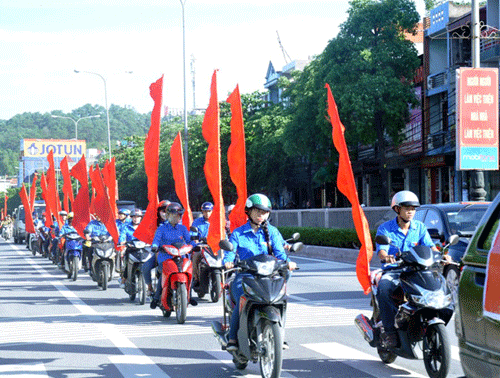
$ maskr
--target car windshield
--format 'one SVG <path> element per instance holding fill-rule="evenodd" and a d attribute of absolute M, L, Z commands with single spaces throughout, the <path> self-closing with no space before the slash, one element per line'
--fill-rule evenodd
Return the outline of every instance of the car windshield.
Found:
<path fill-rule="evenodd" d="M 482 208 L 478 207 L 468 207 L 457 211 L 453 211 L 447 212 L 448 222 L 449 220 L 451 234 L 457 234 L 460 236 L 472 236 L 474 232 L 476 227 L 487 209 L 486 207 Z"/>

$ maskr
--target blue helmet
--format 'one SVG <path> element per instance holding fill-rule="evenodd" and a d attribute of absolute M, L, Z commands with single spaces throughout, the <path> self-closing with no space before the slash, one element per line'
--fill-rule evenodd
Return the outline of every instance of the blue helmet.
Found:
<path fill-rule="evenodd" d="M 132 213 L 131 212 L 129 209 L 123 208 L 119 210 L 118 214 L 123 214 L 127 216 L 128 216 Z"/>
<path fill-rule="evenodd" d="M 213 209 L 214 205 L 210 202 L 204 202 L 201 207 L 201 210 L 204 211 L 213 211 Z"/>

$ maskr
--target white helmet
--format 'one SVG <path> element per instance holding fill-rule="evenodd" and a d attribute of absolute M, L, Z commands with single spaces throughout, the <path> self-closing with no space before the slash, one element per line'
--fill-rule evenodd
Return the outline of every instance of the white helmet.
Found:
<path fill-rule="evenodd" d="M 400 191 L 393 196 L 391 204 L 391 209 L 392 207 L 393 211 L 396 206 L 410 206 L 419 207 L 420 205 L 418 197 L 412 192 L 410 191 Z"/>

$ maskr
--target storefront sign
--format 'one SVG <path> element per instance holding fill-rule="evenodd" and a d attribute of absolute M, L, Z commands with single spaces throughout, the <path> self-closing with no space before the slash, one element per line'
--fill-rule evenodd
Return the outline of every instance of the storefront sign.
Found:
<path fill-rule="evenodd" d="M 499 142 L 498 131 L 499 124 L 498 103 L 498 68 L 459 68 L 457 72 L 457 150 L 457 167 L 461 170 L 498 170 L 498 147 Z"/>
<path fill-rule="evenodd" d="M 24 153 L 24 157 L 46 157 L 51 150 L 53 151 L 54 157 L 65 157 L 66 155 L 72 158 L 80 158 L 86 151 L 86 140 L 57 140 L 51 139 L 47 140 L 37 139 L 25 139 L 21 141 L 22 145 L 22 149 Z"/>

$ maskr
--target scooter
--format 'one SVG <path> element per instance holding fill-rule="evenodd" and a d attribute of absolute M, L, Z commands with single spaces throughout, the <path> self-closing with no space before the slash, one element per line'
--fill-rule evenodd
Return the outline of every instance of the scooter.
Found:
<path fill-rule="evenodd" d="M 190 228 L 192 239 L 203 241 L 196 246 L 201 256 L 198 266 L 199 285 L 193 287 L 193 289 L 197 294 L 201 300 L 207 293 L 210 293 L 211 300 L 215 303 L 218 302 L 222 292 L 222 260 L 223 256 L 222 251 L 216 251 L 214 252 L 206 242 L 206 240 L 199 235 L 199 231 L 195 226 Z"/>
<path fill-rule="evenodd" d="M 73 282 L 77 280 L 79 270 L 81 269 L 82 265 L 81 258 L 82 260 L 82 244 L 83 240 L 78 233 L 73 232 L 68 234 L 64 236 L 65 241 L 64 242 L 64 268 L 67 273 L 68 278 L 72 278 Z"/>
<path fill-rule="evenodd" d="M 187 307 L 190 299 L 189 297 L 192 278 L 192 263 L 188 255 L 192 249 L 192 245 L 185 245 L 181 243 L 175 243 L 172 245 L 165 245 L 161 247 L 163 251 L 171 255 L 172 259 L 168 259 L 163 262 L 163 267 L 161 276 L 162 288 L 161 300 L 159 306 L 162 311 L 164 317 L 169 318 L 173 310 L 176 314 L 176 319 L 179 324 L 184 324 L 187 314 Z"/>
<path fill-rule="evenodd" d="M 115 252 L 113 240 L 111 236 L 101 235 L 103 236 L 93 236 L 91 242 L 92 250 L 92 254 L 89 273 L 93 281 L 103 288 L 101 290 L 107 290 L 108 282 L 112 280 L 113 276 L 116 252 Z"/>
<path fill-rule="evenodd" d="M 139 298 L 140 305 L 144 305 L 146 298 L 146 286 L 142 270 L 142 264 L 155 256 L 148 247 L 150 247 L 150 245 L 138 240 L 134 240 L 126 243 L 125 257 L 126 263 L 125 267 L 126 281 L 124 291 L 128 294 L 131 301 L 135 300 L 137 295 Z"/>
<path fill-rule="evenodd" d="M 7 224 L 9 225 L 4 225 L 2 228 L 2 235 L 4 239 L 4 240 L 8 241 L 12 236 L 13 228 L 12 224 Z"/>
<path fill-rule="evenodd" d="M 396 263 L 386 265 L 383 269 L 377 269 L 371 273 L 371 279 L 373 315 L 370 319 L 361 313 L 355 319 L 355 324 L 369 345 L 377 349 L 380 359 L 387 364 L 394 362 L 397 356 L 409 359 L 419 359 L 423 358 L 426 371 L 431 378 L 445 378 L 449 370 L 451 359 L 450 345 L 445 327 L 451 319 L 454 309 L 452 296 L 445 280 L 440 271 L 440 266 L 442 258 L 441 252 L 435 252 L 427 246 L 416 246 L 407 251 L 399 251 L 396 256 Z M 400 285 L 393 294 L 393 300 L 398 309 L 395 319 L 395 323 L 398 339 L 398 346 L 394 348 L 389 348 L 385 345 L 383 336 L 385 332 L 381 321 L 377 293 L 378 283 L 384 272 L 395 272 L 400 273 Z M 391 244 L 391 239 L 382 235 L 377 235 L 375 239 L 377 244 L 387 245 Z M 448 246 L 457 243 L 460 238 L 456 235 L 451 235 Z"/>
<path fill-rule="evenodd" d="M 224 283 L 224 317 L 223 323 L 216 321 L 211 324 L 215 336 L 221 345 L 222 350 L 226 350 L 228 342 L 229 327 L 228 322 L 235 307 L 240 305 L 239 327 L 237 335 L 238 343 L 238 350 L 231 352 L 235 366 L 240 370 L 245 369 L 250 361 L 260 364 L 260 370 L 262 378 L 276 378 L 280 376 L 283 358 L 284 329 L 286 316 L 287 299 L 286 290 L 286 280 L 288 269 L 288 263 L 268 254 L 260 254 L 249 259 L 235 262 L 235 268 L 224 271 L 224 278 L 234 271 L 239 271 L 247 273 L 243 278 L 242 282 L 244 293 L 238 304 L 234 302 L 231 293 L 230 286 L 234 279 L 234 274 Z M 219 244 L 221 249 L 229 251 L 234 248 L 228 240 L 222 240 Z M 290 247 L 290 251 L 298 251 L 303 248 L 303 243 L 296 243 Z"/>

